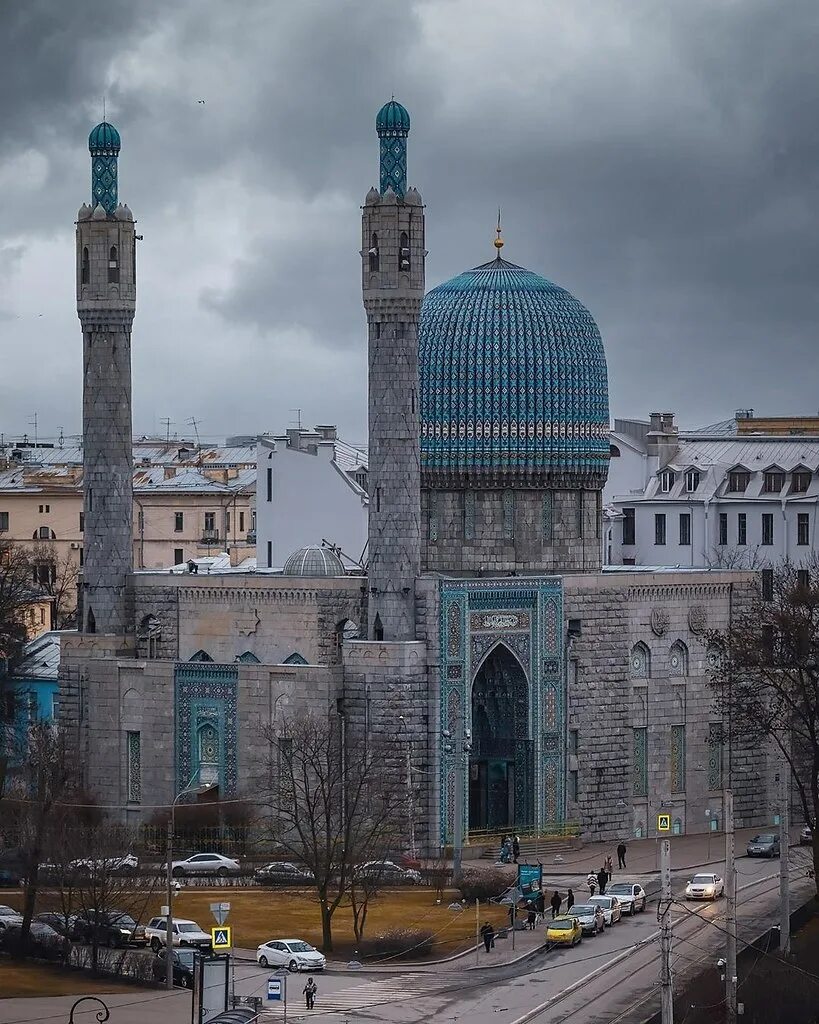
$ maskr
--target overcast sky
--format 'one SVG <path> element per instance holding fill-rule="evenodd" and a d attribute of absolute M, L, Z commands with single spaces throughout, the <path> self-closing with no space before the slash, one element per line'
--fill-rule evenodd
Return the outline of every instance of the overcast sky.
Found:
<path fill-rule="evenodd" d="M 194 416 L 203 435 L 283 430 L 301 413 L 303 423 L 338 422 L 343 436 L 358 442 L 366 438 L 365 324 L 360 295 L 359 206 L 377 175 L 376 109 L 393 94 L 410 110 L 409 176 L 427 203 L 428 287 L 491 258 L 496 209 L 503 206 L 505 256 L 562 284 L 588 306 L 598 322 L 607 351 L 612 416 L 672 409 L 686 426 L 708 423 L 750 406 L 761 414 L 816 413 L 819 239 L 819 5 L 809 0 L 425 0 L 0 0 L 0 432 L 29 432 L 36 411 L 40 434 L 77 433 L 81 420 L 81 334 L 75 310 L 73 221 L 91 186 L 87 133 L 101 117 L 104 94 L 109 118 L 121 131 L 120 198 L 131 206 L 143 234 L 133 343 L 135 432 L 164 432 L 164 416 L 183 434 Z"/>

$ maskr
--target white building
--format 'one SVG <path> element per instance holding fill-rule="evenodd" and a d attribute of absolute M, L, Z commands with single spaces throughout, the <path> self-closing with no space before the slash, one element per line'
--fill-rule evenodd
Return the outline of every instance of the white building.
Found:
<path fill-rule="evenodd" d="M 819 499 L 819 423 L 815 420 L 755 420 L 748 411 L 731 420 L 699 430 L 678 432 L 671 414 L 652 414 L 650 422 L 617 420 L 611 436 L 612 458 L 609 487 L 617 488 L 607 495 L 606 560 L 613 565 L 762 568 L 789 560 L 798 566 L 819 552 L 817 533 L 817 503 Z"/>
<path fill-rule="evenodd" d="M 368 522 L 367 511 L 367 452 L 339 439 L 335 427 L 321 425 L 312 430 L 291 429 L 281 436 L 260 438 L 257 451 L 256 531 L 257 561 L 259 568 L 282 568 L 287 557 L 299 548 L 325 543 L 338 548 L 347 564 L 359 564 L 366 556 Z"/>

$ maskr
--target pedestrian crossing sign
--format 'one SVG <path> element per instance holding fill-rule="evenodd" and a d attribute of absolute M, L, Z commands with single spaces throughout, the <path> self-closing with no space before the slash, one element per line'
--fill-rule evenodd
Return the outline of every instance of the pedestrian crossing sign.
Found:
<path fill-rule="evenodd" d="M 211 929 L 212 946 L 213 950 L 221 950 L 230 949 L 232 945 L 231 936 L 231 926 L 218 926 Z"/>
<path fill-rule="evenodd" d="M 671 819 L 670 814 L 664 813 L 658 815 L 658 823 L 657 827 L 659 832 L 667 832 L 671 831 Z"/>

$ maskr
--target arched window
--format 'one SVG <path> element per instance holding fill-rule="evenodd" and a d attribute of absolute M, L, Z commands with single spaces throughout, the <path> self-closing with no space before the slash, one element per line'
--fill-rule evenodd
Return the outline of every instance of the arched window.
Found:
<path fill-rule="evenodd" d="M 400 271 L 410 271 L 410 246 L 409 237 L 406 232 L 402 232 L 400 236 L 399 267 Z"/>
<path fill-rule="evenodd" d="M 348 618 L 337 623 L 334 632 L 334 640 L 337 648 L 341 648 L 346 641 L 357 639 L 359 636 L 359 628 L 357 624 Z"/>
<path fill-rule="evenodd" d="M 207 722 L 199 726 L 197 733 L 197 749 L 199 766 L 198 781 L 200 785 L 210 785 L 218 783 L 220 762 L 220 743 L 219 732 L 214 724 Z"/>
<path fill-rule="evenodd" d="M 148 659 L 152 659 L 158 657 L 158 645 L 160 640 L 161 628 L 159 619 L 154 614 L 147 614 L 142 619 L 140 623 L 137 639 L 145 645 L 146 654 Z"/>
<path fill-rule="evenodd" d="M 298 652 L 294 652 L 286 658 L 283 663 L 290 665 L 307 665 L 308 663 L 306 659 Z"/>
<path fill-rule="evenodd" d="M 236 657 L 236 661 L 241 663 L 260 664 L 260 660 L 250 651 L 246 651 Z"/>
<path fill-rule="evenodd" d="M 639 822 L 635 825 L 634 832 L 634 839 L 642 839 L 644 835 L 644 828 L 643 823 Z"/>
<path fill-rule="evenodd" d="M 708 648 L 706 656 L 706 665 L 708 670 L 715 671 L 720 670 L 722 663 L 722 652 L 718 646 L 712 646 Z"/>
<path fill-rule="evenodd" d="M 199 650 L 189 658 L 189 662 L 213 662 L 213 658 L 209 654 L 203 650 Z"/>
<path fill-rule="evenodd" d="M 383 641 L 384 637 L 384 631 L 382 622 L 378 613 L 376 613 L 375 619 L 373 625 L 373 639 L 377 641 Z"/>
<path fill-rule="evenodd" d="M 373 232 L 371 239 L 371 246 L 369 250 L 369 268 L 370 272 L 379 272 L 379 261 L 378 238 L 377 233 Z"/>
<path fill-rule="evenodd" d="M 672 831 L 674 835 L 678 835 L 682 834 L 683 829 L 682 822 L 681 818 L 675 818 L 673 822 Z"/>
<path fill-rule="evenodd" d="M 81 284 L 88 284 L 90 277 L 90 269 L 89 252 L 88 247 L 83 247 L 81 261 Z"/>
<path fill-rule="evenodd" d="M 630 672 L 633 677 L 644 678 L 650 677 L 650 653 L 648 648 L 643 642 L 639 642 L 632 648 L 630 660 Z"/>
<path fill-rule="evenodd" d="M 109 253 L 108 274 L 108 283 L 119 283 L 119 263 L 117 246 L 111 246 Z"/>
<path fill-rule="evenodd" d="M 95 619 L 94 615 L 93 610 L 89 607 L 86 619 L 86 633 L 90 634 L 94 634 L 96 632 Z"/>
<path fill-rule="evenodd" d="M 688 676 L 689 661 L 688 650 L 684 642 L 677 640 L 672 645 L 669 654 L 669 670 L 671 676 Z"/>

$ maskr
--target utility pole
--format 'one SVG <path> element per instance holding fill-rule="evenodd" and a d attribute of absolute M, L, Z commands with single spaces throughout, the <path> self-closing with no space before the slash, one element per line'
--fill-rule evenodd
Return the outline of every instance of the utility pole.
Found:
<path fill-rule="evenodd" d="M 464 729 L 464 721 L 462 717 L 458 723 L 458 735 L 453 739 L 449 730 L 444 730 L 442 734 L 444 741 L 444 752 L 453 754 L 453 768 L 455 776 L 453 846 L 453 882 L 457 885 L 460 880 L 462 872 L 462 853 L 464 841 L 464 832 L 463 825 L 464 811 L 465 763 L 471 750 L 471 731 Z"/>
<path fill-rule="evenodd" d="M 726 788 L 724 796 L 725 856 L 726 932 L 727 931 L 725 980 L 726 1024 L 737 1024 L 737 975 L 736 942 L 737 929 L 736 912 L 736 881 L 733 791 Z"/>
<path fill-rule="evenodd" d="M 661 938 L 661 1024 L 673 1024 L 673 993 L 671 969 L 672 926 L 671 919 L 672 892 L 671 885 L 671 845 L 669 839 L 662 839 L 660 846 L 660 868 L 661 896 L 658 912 L 660 916 Z"/>
<path fill-rule="evenodd" d="M 787 761 L 783 755 L 779 776 L 780 798 L 780 820 L 779 827 L 780 849 L 780 951 L 785 957 L 789 953 L 790 945 L 789 865 L 790 797 L 790 769 Z"/>

